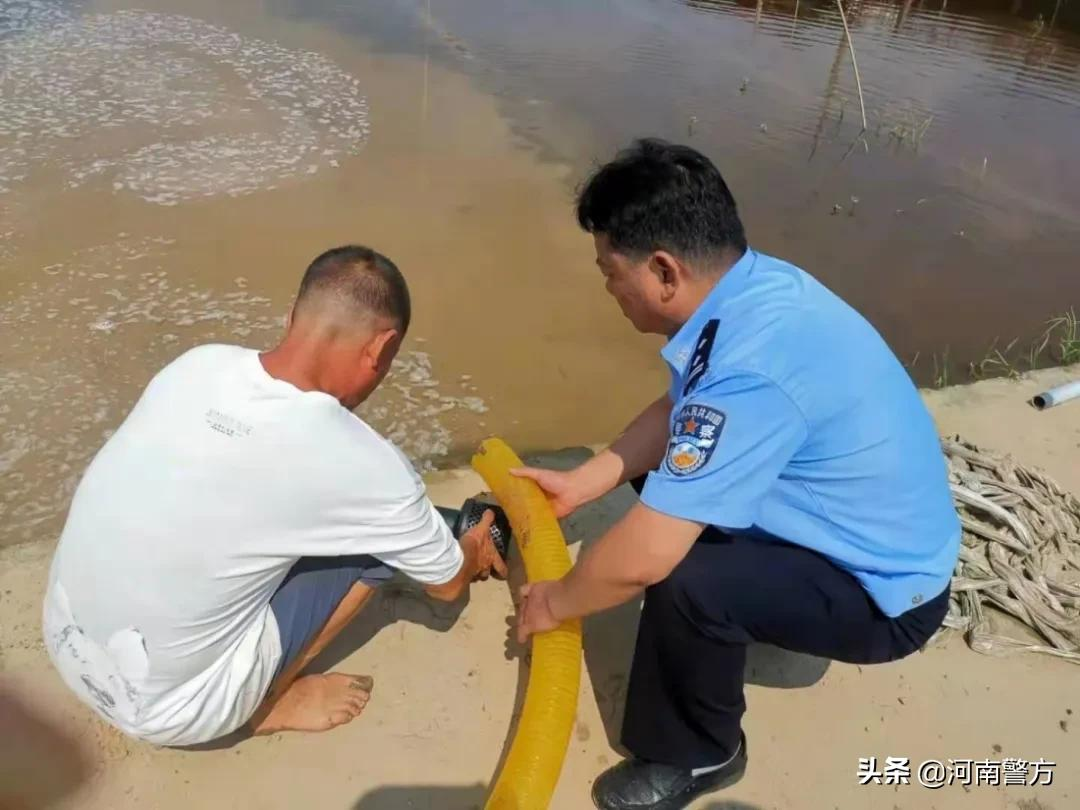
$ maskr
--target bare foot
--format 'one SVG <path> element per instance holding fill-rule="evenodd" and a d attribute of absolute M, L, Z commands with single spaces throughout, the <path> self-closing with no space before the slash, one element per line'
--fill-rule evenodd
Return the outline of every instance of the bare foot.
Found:
<path fill-rule="evenodd" d="M 373 679 L 369 676 L 357 676 L 340 673 L 313 674 L 299 678 L 290 685 L 282 695 L 275 700 L 265 715 L 256 719 L 253 729 L 256 736 L 290 730 L 316 732 L 328 730 L 351 721 L 361 713 L 369 699 L 373 686 Z"/>

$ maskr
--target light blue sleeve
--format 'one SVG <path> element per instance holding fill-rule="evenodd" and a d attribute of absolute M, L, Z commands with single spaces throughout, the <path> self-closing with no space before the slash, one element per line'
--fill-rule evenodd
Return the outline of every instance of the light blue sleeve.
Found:
<path fill-rule="evenodd" d="M 805 418 L 792 400 L 773 382 L 756 374 L 736 373 L 709 380 L 678 402 L 673 410 L 670 441 L 661 468 L 649 474 L 640 499 L 654 511 L 722 528 L 741 529 L 755 524 L 760 503 L 806 439 L 808 431 Z"/>

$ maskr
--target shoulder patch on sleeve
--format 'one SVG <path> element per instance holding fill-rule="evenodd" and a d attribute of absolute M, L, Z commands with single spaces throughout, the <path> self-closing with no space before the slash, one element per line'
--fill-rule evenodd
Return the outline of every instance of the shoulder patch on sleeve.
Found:
<path fill-rule="evenodd" d="M 691 392 L 708 370 L 710 358 L 720 322 L 716 319 L 711 319 L 706 323 L 697 339 L 693 355 L 686 371 L 683 393 L 684 398 Z"/>
<path fill-rule="evenodd" d="M 710 459 L 726 422 L 726 415 L 718 409 L 703 405 L 688 404 L 682 407 L 675 419 L 673 426 L 665 463 L 668 472 L 676 476 L 686 476 L 700 470 Z"/>

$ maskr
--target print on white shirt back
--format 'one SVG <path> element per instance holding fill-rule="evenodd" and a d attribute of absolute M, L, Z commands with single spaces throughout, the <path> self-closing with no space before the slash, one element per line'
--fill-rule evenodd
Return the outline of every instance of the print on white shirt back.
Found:
<path fill-rule="evenodd" d="M 137 727 L 142 702 L 139 690 L 148 668 L 145 640 L 136 628 L 126 628 L 115 633 L 107 642 L 104 649 L 87 638 L 71 615 L 66 592 L 62 585 L 54 583 L 50 591 L 43 622 L 47 647 L 65 682 L 82 700 L 115 725 L 130 733 Z"/>
<path fill-rule="evenodd" d="M 54 559 L 43 619 L 49 653 L 68 686 L 107 720 L 130 735 L 164 745 L 194 744 L 223 736 L 246 722 L 266 695 L 281 655 L 280 641 L 268 600 L 299 557 L 369 554 L 422 583 L 445 583 L 457 573 L 462 561 L 460 548 L 425 494 L 423 483 L 402 453 L 327 394 L 301 391 L 266 374 L 255 351 L 229 346 L 203 346 L 182 355 L 154 378 L 124 423 L 93 460 L 78 488 Z"/>

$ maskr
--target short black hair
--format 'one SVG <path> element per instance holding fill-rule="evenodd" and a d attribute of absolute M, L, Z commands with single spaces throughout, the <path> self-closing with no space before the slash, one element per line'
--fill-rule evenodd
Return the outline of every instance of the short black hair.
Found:
<path fill-rule="evenodd" d="M 347 245 L 325 251 L 310 264 L 303 277 L 297 296 L 297 309 L 301 308 L 304 301 L 314 294 L 325 295 L 360 312 L 369 312 L 391 319 L 400 327 L 403 334 L 408 330 L 411 317 L 411 302 L 406 281 L 395 264 L 385 256 L 367 247 L 359 245 Z"/>
<path fill-rule="evenodd" d="M 613 160 L 597 169 L 585 182 L 578 194 L 576 211 L 579 224 L 587 232 L 606 235 L 613 248 L 628 255 L 639 256 L 658 250 L 689 257 L 707 259 L 746 252 L 747 242 L 734 199 L 717 167 L 704 155 L 692 148 L 653 138 L 638 139 L 629 147 L 620 151 Z"/>

